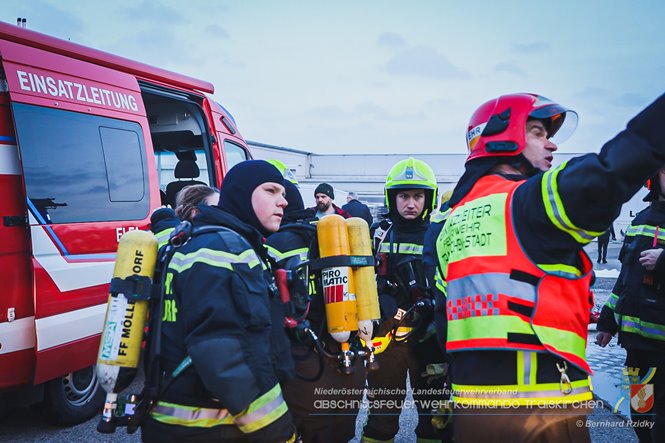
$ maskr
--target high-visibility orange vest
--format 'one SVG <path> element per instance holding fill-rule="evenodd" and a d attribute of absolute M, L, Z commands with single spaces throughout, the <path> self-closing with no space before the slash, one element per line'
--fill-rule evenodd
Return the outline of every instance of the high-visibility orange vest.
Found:
<path fill-rule="evenodd" d="M 529 258 L 520 244 L 515 232 L 512 208 L 514 191 L 525 181 L 511 181 L 496 175 L 482 177 L 467 195 L 453 208 L 437 241 L 437 252 L 447 285 L 447 305 L 448 333 L 446 347 L 448 352 L 495 350 L 535 351 L 550 352 L 573 364 L 589 374 L 591 370 L 585 359 L 587 329 L 592 299 L 589 288 L 592 268 L 591 261 L 583 250 L 579 250 L 579 259 L 582 269 L 562 264 L 537 265 Z"/>

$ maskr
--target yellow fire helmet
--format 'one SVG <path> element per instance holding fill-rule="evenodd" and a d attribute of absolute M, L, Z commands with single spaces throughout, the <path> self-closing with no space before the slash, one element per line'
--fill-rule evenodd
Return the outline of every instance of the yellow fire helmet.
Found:
<path fill-rule="evenodd" d="M 426 194 L 427 201 L 424 209 L 429 212 L 435 209 L 437 200 L 437 184 L 436 177 L 431 167 L 423 161 L 410 157 L 396 163 L 391 169 L 387 177 L 385 185 L 385 204 L 390 209 L 389 191 L 401 189 L 424 189 L 432 192 Z"/>

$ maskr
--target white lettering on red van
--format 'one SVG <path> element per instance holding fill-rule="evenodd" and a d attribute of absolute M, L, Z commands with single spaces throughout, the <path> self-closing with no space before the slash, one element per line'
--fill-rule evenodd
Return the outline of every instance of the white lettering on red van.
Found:
<path fill-rule="evenodd" d="M 140 228 L 131 226 L 129 227 L 117 227 L 116 230 L 116 239 L 118 243 L 120 239 L 126 232 L 130 231 L 137 230 Z"/>
<path fill-rule="evenodd" d="M 20 90 L 51 96 L 57 98 L 73 100 L 116 108 L 116 109 L 137 112 L 139 111 L 138 100 L 133 94 L 108 89 L 96 86 L 90 86 L 82 83 L 74 82 L 50 76 L 29 72 L 16 70 L 19 84 Z"/>

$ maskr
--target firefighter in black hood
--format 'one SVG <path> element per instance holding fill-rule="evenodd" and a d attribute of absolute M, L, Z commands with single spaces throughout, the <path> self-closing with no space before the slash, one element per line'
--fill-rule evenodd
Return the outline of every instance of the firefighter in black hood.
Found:
<path fill-rule="evenodd" d="M 168 264 L 165 285 L 164 314 L 162 318 L 162 365 L 165 378 L 174 377 L 171 382 L 165 384 L 142 430 L 143 441 L 283 442 L 296 440 L 296 430 L 283 397 L 279 382 L 287 379 L 293 374 L 293 363 L 288 352 L 288 340 L 282 328 L 283 314 L 263 243 L 263 236 L 278 230 L 286 203 L 282 176 L 276 168 L 264 161 L 246 161 L 235 166 L 227 174 L 222 184 L 219 206 L 200 206 L 193 223 L 194 231 L 188 241 L 177 250 Z"/>
<path fill-rule="evenodd" d="M 284 383 L 284 396 L 294 417 L 295 422 L 304 442 L 331 443 L 348 441 L 354 437 L 356 418 L 362 399 L 365 381 L 365 372 L 361 358 L 355 358 L 352 374 L 342 374 L 339 370 L 339 361 L 332 356 L 341 349 L 339 344 L 327 333 L 324 302 L 317 273 L 306 273 L 302 267 L 306 260 L 317 255 L 317 236 L 315 224 L 316 218 L 314 210 L 305 208 L 298 187 L 287 179 L 285 185 L 288 204 L 279 231 L 269 236 L 266 243 L 269 255 L 276 263 L 276 267 L 290 271 L 291 279 L 289 286 L 291 301 L 290 319 L 294 321 L 290 330 L 291 352 L 295 360 L 297 377 Z M 314 343 L 312 336 L 305 331 L 308 326 L 320 340 L 318 344 Z M 340 407 L 328 406 L 336 401 L 345 406 Z"/>

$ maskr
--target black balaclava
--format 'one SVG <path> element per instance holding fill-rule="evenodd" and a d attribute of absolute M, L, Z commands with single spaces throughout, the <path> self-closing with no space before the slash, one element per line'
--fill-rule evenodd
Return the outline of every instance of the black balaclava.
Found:
<path fill-rule="evenodd" d="M 302 220 L 306 220 L 315 217 L 315 211 L 309 208 L 305 208 L 301 193 L 295 184 L 285 179 L 284 184 L 286 190 L 285 195 L 288 205 L 285 209 L 282 221 L 282 225 L 284 225 Z"/>
<path fill-rule="evenodd" d="M 300 192 L 296 185 L 288 180 L 284 180 L 285 193 L 285 197 L 289 205 L 285 209 L 285 216 L 296 211 L 300 211 L 304 209 L 304 203 Z"/>
<path fill-rule="evenodd" d="M 220 189 L 219 208 L 235 216 L 242 221 L 258 230 L 263 234 L 269 234 L 257 218 L 252 205 L 252 192 L 260 185 L 270 182 L 283 185 L 285 180 L 277 168 L 264 160 L 250 160 L 239 163 L 230 169 L 224 178 Z"/>

